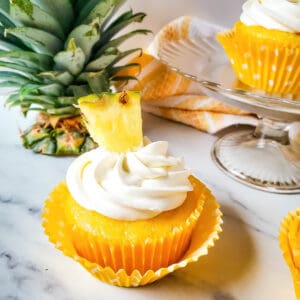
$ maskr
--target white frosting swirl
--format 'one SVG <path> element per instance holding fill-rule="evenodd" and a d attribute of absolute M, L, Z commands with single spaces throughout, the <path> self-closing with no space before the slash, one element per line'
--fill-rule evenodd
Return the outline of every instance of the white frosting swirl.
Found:
<path fill-rule="evenodd" d="M 241 22 L 248 26 L 255 25 L 261 26 L 267 29 L 273 29 L 287 32 L 298 33 L 300 32 L 300 0 L 248 0 L 243 6 L 243 11 L 240 18 Z"/>
<path fill-rule="evenodd" d="M 168 142 L 159 141 L 152 143 L 140 148 L 133 152 L 128 152 L 123 154 L 111 153 L 101 147 L 86 153 L 75 159 L 68 169 L 66 179 L 68 188 L 72 196 L 80 205 L 89 210 L 93 210 L 103 215 L 116 219 L 129 220 L 146 219 L 151 218 L 161 213 L 175 208 L 181 205 L 185 200 L 188 191 L 193 190 L 188 178 L 191 173 L 183 168 L 183 159 L 172 157 L 167 154 Z"/>

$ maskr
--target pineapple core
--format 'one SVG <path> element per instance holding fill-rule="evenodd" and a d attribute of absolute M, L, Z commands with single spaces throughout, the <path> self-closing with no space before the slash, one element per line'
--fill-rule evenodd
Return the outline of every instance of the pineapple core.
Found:
<path fill-rule="evenodd" d="M 124 91 L 120 93 L 103 93 L 99 95 L 91 95 L 80 98 L 78 102 L 85 121 L 86 126 L 91 136 L 98 145 L 103 147 L 112 152 L 118 152 L 120 153 L 132 150 L 137 146 L 141 146 L 143 142 L 142 123 L 140 96 L 140 92 L 128 91 Z"/>

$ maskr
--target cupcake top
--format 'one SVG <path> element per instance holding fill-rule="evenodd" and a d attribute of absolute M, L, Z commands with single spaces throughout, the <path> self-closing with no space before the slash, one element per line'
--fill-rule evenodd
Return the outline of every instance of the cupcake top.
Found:
<path fill-rule="evenodd" d="M 253 25 L 256 26 L 261 26 L 267 29 L 271 29 L 283 31 L 285 32 L 300 33 L 300 0 L 248 0 L 243 6 L 243 11 L 240 18 L 241 22 L 249 26 Z"/>
<path fill-rule="evenodd" d="M 167 151 L 168 147 L 168 143 L 160 140 L 159 142 L 149 143 L 142 147 L 137 148 L 135 151 L 123 153 L 113 153 L 108 151 L 103 148 L 98 148 L 82 155 L 73 161 L 68 170 L 66 178 L 68 189 L 75 200 L 84 208 L 95 211 L 110 218 L 126 220 L 134 220 L 151 218 L 165 211 L 171 210 L 179 206 L 185 201 L 188 191 L 192 191 L 192 187 L 189 181 L 190 172 L 183 168 L 183 158 L 176 158 L 168 155 Z"/>

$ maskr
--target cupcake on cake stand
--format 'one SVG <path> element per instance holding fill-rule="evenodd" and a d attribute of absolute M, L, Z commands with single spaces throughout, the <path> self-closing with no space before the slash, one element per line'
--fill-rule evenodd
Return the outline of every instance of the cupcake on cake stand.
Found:
<path fill-rule="evenodd" d="M 225 135 L 217 140 L 212 150 L 212 157 L 219 168 L 231 177 L 245 184 L 264 191 L 287 194 L 300 192 L 300 143 L 299 136 L 300 130 L 299 125 L 294 122 L 300 121 L 300 101 L 295 96 L 292 100 L 290 96 L 275 95 L 251 88 L 241 83 L 237 78 L 233 70 L 232 65 L 215 37 L 219 29 L 197 19 L 190 21 L 188 35 L 179 39 L 162 39 L 165 34 L 164 29 L 160 32 L 155 42 L 155 55 L 172 69 L 197 82 L 202 86 L 203 92 L 228 104 L 258 115 L 258 125 L 254 130 L 244 129 L 234 131 Z"/>

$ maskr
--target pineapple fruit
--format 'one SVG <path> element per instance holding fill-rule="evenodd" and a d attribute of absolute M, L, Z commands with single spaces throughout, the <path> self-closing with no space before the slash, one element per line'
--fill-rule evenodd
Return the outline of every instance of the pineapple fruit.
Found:
<path fill-rule="evenodd" d="M 90 95 L 79 99 L 79 106 L 82 113 L 88 130 L 92 137 L 98 144 L 103 146 L 108 150 L 114 152 L 125 152 L 133 149 L 138 146 L 142 145 L 143 141 L 140 93 L 131 91 L 124 91 L 120 93 L 103 93 L 100 95 Z"/>
<path fill-rule="evenodd" d="M 40 153 L 55 155 L 70 155 L 79 154 L 96 146 L 82 122 L 79 109 L 77 105 L 79 97 L 95 93 L 109 92 L 111 87 L 114 83 L 127 81 L 136 78 L 132 76 L 121 75 L 120 71 L 133 67 L 138 67 L 136 63 L 121 64 L 122 59 L 133 53 L 142 53 L 140 48 L 125 50 L 120 50 L 120 45 L 129 38 L 137 34 L 148 34 L 148 30 L 138 29 L 125 33 L 120 31 L 133 22 L 141 22 L 146 15 L 142 13 L 134 13 L 130 10 L 118 15 L 116 13 L 125 0 L 61 0 L 57 1 L 41 0 L 0 0 L 0 88 L 9 88 L 14 90 L 6 100 L 6 105 L 10 107 L 19 106 L 25 116 L 30 111 L 38 111 L 39 115 L 35 125 L 21 133 L 24 146 Z"/>

